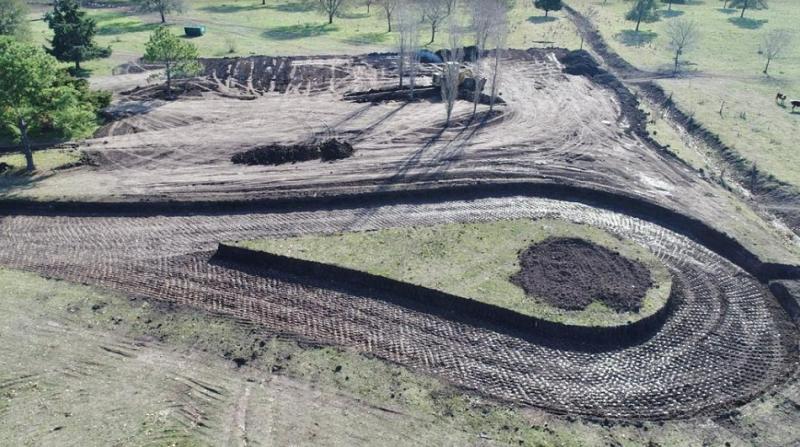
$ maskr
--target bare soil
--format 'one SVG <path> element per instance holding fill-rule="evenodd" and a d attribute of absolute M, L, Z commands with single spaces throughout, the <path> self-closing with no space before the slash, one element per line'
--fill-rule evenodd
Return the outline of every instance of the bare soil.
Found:
<path fill-rule="evenodd" d="M 423 195 L 407 203 L 360 204 L 276 212 L 208 212 L 134 217 L 18 214 L 0 217 L 0 264 L 53 277 L 107 287 L 132 295 L 193 307 L 305 341 L 338 345 L 437 375 L 465 389 L 555 412 L 621 419 L 663 419 L 722 413 L 778 385 L 797 365 L 797 329 L 761 284 L 740 268 L 691 239 L 650 222 L 581 204 L 521 196 L 425 201 Z M 446 128 L 442 104 L 426 102 L 356 103 L 344 100 L 344 93 L 389 87 L 399 82 L 393 58 L 385 56 L 310 58 L 254 58 L 208 61 L 207 76 L 219 89 L 169 101 L 150 98 L 120 100 L 138 112 L 115 121 L 99 137 L 80 144 L 99 165 L 74 169 L 13 193 L 23 197 L 142 202 L 157 200 L 182 202 L 305 196 L 511 181 L 547 182 L 627 193 L 705 221 L 776 258 L 795 259 L 790 247 L 764 222 L 751 219 L 728 193 L 637 135 L 630 99 L 609 74 L 601 79 L 565 74 L 556 50 L 509 51 L 501 88 L 506 104 L 500 118 L 472 121 L 472 104 L 461 100 L 454 111 L 454 124 Z M 649 247 L 685 287 L 684 297 L 658 333 L 640 345 L 613 351 L 585 352 L 517 337 L 497 330 L 450 321 L 371 297 L 322 288 L 276 274 L 239 271 L 208 261 L 219 241 L 509 218 L 557 218 L 593 225 Z M 231 163 L 232 155 L 263 144 L 295 144 L 335 137 L 347 139 L 360 149 L 357 156 L 338 162 L 335 170 L 325 163 L 250 167 Z M 225 92 L 253 96 L 245 102 Z"/>
<path fill-rule="evenodd" d="M 520 253 L 520 271 L 512 277 L 512 281 L 523 289 L 530 296 L 541 299 L 556 307 L 568 310 L 582 310 L 594 302 L 599 302 L 619 312 L 638 312 L 648 289 L 653 285 L 648 269 L 641 263 L 626 258 L 617 253 L 606 248 L 581 239 L 565 238 L 551 238 L 532 246 Z"/>
<path fill-rule="evenodd" d="M 386 101 L 357 103 L 346 99 L 346 95 L 395 89 L 399 82 L 395 57 L 383 55 L 349 57 L 206 59 L 206 79 L 199 83 L 208 89 L 165 102 L 139 88 L 141 95 L 120 95 L 114 105 L 120 116 L 94 138 L 81 144 L 79 148 L 93 155 L 100 165 L 75 170 L 48 178 L 15 193 L 17 197 L 96 201 L 219 201 L 326 195 L 382 190 L 519 181 L 571 184 L 615 192 L 622 191 L 699 218 L 776 259 L 793 259 L 793 248 L 782 242 L 780 231 L 737 210 L 740 205 L 724 188 L 710 182 L 636 133 L 644 118 L 636 111 L 635 100 L 612 75 L 578 76 L 564 73 L 564 50 L 515 50 L 504 53 L 500 92 L 505 103 L 498 114 L 487 115 L 488 106 L 478 105 L 479 120 L 473 118 L 471 101 L 457 102 L 450 127 L 446 127 L 444 107 L 436 101 Z M 305 144 L 330 138 L 346 139 L 359 149 L 358 155 L 339 162 L 334 172 L 325 164 L 242 166 L 230 162 L 232 155 L 260 146 Z M 429 85 L 434 66 L 422 67 L 419 86 Z M 144 78 L 133 76 L 127 90 L 144 83 Z M 97 81 L 121 89 L 120 83 Z"/>

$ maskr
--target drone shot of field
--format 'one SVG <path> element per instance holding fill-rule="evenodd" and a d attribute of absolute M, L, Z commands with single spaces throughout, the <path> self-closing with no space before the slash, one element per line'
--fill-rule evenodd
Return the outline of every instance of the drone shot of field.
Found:
<path fill-rule="evenodd" d="M 251 446 L 255 445 L 606 446 L 797 446 L 800 442 L 800 160 L 796 147 L 800 126 L 800 9 L 793 0 L 0 0 L 0 383 L 0 446 Z"/>

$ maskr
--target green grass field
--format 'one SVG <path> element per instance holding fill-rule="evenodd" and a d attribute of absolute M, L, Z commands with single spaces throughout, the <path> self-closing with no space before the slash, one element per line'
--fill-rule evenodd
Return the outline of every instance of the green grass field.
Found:
<path fill-rule="evenodd" d="M 201 24 L 207 27 L 206 35 L 190 40 L 198 46 L 201 56 L 212 57 L 252 55 L 304 55 L 359 54 L 377 51 L 391 51 L 395 45 L 396 33 L 388 33 L 387 22 L 379 6 L 373 4 L 368 15 L 365 7 L 359 5 L 348 9 L 335 19 L 333 25 L 327 25 L 327 17 L 315 9 L 315 2 L 299 0 L 270 0 L 263 6 L 260 0 L 194 0 L 186 3 L 188 9 L 182 14 L 168 16 L 168 22 L 175 33 L 183 35 L 183 26 L 189 24 Z M 82 64 L 94 75 L 108 75 L 115 66 L 141 56 L 150 33 L 161 23 L 156 14 L 140 15 L 123 8 L 87 9 L 98 22 L 97 44 L 104 46 L 110 45 L 113 51 L 111 58 L 92 61 Z M 510 47 L 554 46 L 576 48 L 579 41 L 569 20 L 561 13 L 554 13 L 552 18 L 543 22 L 539 17 L 542 13 L 527 2 L 519 2 L 510 17 L 513 27 L 508 42 Z M 31 27 L 34 41 L 44 43 L 51 34 L 43 21 L 35 21 Z M 447 35 L 444 24 L 430 48 L 438 49 L 445 45 Z M 421 29 L 421 43 L 429 42 L 430 30 L 424 24 Z M 31 16 L 32 20 L 40 19 L 45 9 L 40 6 Z M 472 44 L 474 38 L 467 36 L 464 43 Z"/>
<path fill-rule="evenodd" d="M 636 23 L 624 20 L 624 14 L 631 4 L 618 0 L 612 0 L 604 4 L 603 0 L 568 0 L 569 4 L 584 13 L 591 5 L 600 12 L 595 22 L 608 43 L 627 61 L 644 70 L 662 71 L 670 69 L 671 59 L 666 28 L 669 21 L 682 18 L 696 21 L 700 27 L 701 37 L 696 47 L 685 54 L 687 64 L 683 77 L 658 81 L 673 97 L 677 104 L 747 159 L 757 163 L 760 170 L 775 175 L 778 179 L 800 186 L 800 151 L 796 150 L 796 135 L 800 134 L 800 113 L 792 114 L 789 109 L 778 106 L 774 99 L 779 91 L 795 99 L 800 98 L 800 35 L 797 24 L 800 19 L 800 8 L 795 0 L 770 0 L 768 10 L 748 10 L 742 22 L 737 11 L 723 8 L 719 0 L 694 0 L 685 5 L 675 4 L 672 13 L 667 13 L 664 5 L 661 21 L 642 24 L 638 38 L 633 31 Z M 763 74 L 765 59 L 759 54 L 762 37 L 767 31 L 785 29 L 793 32 L 795 40 L 783 57 L 772 62 L 768 76 Z M 698 161 L 689 158 L 689 162 L 697 166 Z"/>
<path fill-rule="evenodd" d="M 528 315 L 569 324 L 601 326 L 621 325 L 651 315 L 665 304 L 671 289 L 671 276 L 665 266 L 647 249 L 596 228 L 555 220 L 532 221 L 528 219 L 470 224 L 453 224 L 414 228 L 400 228 L 376 231 L 241 242 L 237 244 L 249 248 L 304 259 L 333 264 L 427 287 L 464 297 L 508 308 Z M 637 313 L 617 313 L 598 301 L 581 311 L 566 311 L 525 295 L 524 291 L 508 279 L 519 270 L 518 252 L 549 237 L 576 237 L 591 241 L 643 263 L 650 271 L 654 285 L 645 297 L 642 309 Z"/>

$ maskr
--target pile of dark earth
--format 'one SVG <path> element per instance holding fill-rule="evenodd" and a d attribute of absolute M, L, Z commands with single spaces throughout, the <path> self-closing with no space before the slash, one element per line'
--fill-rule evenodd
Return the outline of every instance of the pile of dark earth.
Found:
<path fill-rule="evenodd" d="M 649 288 L 653 285 L 648 268 L 642 264 L 624 257 L 618 253 L 584 240 L 571 238 L 550 238 L 521 252 L 519 258 L 521 268 L 519 272 L 512 276 L 512 281 L 523 289 L 529 296 L 538 298 L 558 308 L 568 310 L 582 310 L 595 301 L 600 302 L 618 312 L 637 312 L 641 308 L 642 302 Z"/>
<path fill-rule="evenodd" d="M 351 144 L 335 139 L 330 139 L 320 144 L 298 145 L 279 145 L 275 144 L 257 147 L 234 155 L 231 160 L 234 164 L 257 165 L 275 165 L 320 159 L 324 161 L 333 161 L 351 157 L 355 151 Z"/>

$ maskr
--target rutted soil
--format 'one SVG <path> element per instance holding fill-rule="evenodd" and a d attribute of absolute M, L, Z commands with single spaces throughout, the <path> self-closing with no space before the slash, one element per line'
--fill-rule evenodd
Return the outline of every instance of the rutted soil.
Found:
<path fill-rule="evenodd" d="M 581 239 L 567 238 L 551 238 L 532 246 L 520 253 L 520 271 L 512 277 L 512 281 L 523 289 L 529 295 L 543 300 L 556 307 L 567 310 L 582 310 L 594 302 L 600 302 L 619 312 L 638 312 L 649 288 L 653 285 L 649 271 L 643 264 L 626 258 L 617 253 L 606 248 Z"/>
<path fill-rule="evenodd" d="M 186 305 L 309 342 L 340 345 L 443 377 L 455 384 L 495 398 L 541 407 L 554 412 L 613 418 L 663 419 L 720 412 L 760 395 L 795 367 L 797 355 L 797 329 L 759 283 L 733 264 L 688 239 L 656 225 L 635 218 L 574 203 L 522 197 L 462 201 L 393 203 L 361 209 L 352 207 L 273 213 L 201 214 L 144 217 L 6 216 L 0 221 L 0 264 L 63 279 L 102 286 L 135 296 Z M 490 326 L 453 321 L 360 293 L 332 290 L 271 272 L 234 270 L 223 264 L 208 262 L 219 241 L 255 239 L 297 234 L 363 231 L 401 225 L 422 225 L 517 218 L 557 218 L 593 225 L 650 248 L 685 287 L 683 297 L 658 333 L 639 345 L 617 350 L 578 350 L 532 338 L 522 338 Z"/>
<path fill-rule="evenodd" d="M 368 191 L 525 181 L 569 184 L 613 191 L 623 191 L 710 222 L 756 247 L 783 255 L 787 249 L 764 222 L 747 221 L 725 190 L 654 147 L 637 131 L 643 119 L 635 112 L 635 98 L 609 73 L 589 77 L 564 74 L 566 51 L 556 50 L 515 50 L 504 53 L 500 92 L 506 104 L 499 107 L 503 119 L 472 119 L 472 104 L 466 101 L 457 102 L 450 127 L 444 126 L 444 108 L 440 103 L 399 101 L 355 103 L 344 99 L 345 94 L 386 90 L 398 85 L 397 60 L 388 54 L 349 57 L 213 59 L 204 61 L 212 91 L 172 101 L 122 99 L 124 110 L 136 111 L 111 123 L 98 138 L 82 143 L 80 149 L 94 154 L 100 165 L 45 179 L 18 194 L 74 200 L 167 201 L 220 200 L 330 195 Z M 241 166 L 229 162 L 235 154 L 272 142 L 320 141 L 329 138 L 345 139 L 358 148 L 360 156 L 341 161 L 333 173 L 326 164 Z M 420 86 L 429 85 L 434 66 L 420 71 Z M 224 92 L 255 98 L 245 102 Z M 489 107 L 479 104 L 478 113 L 484 116 Z"/>

